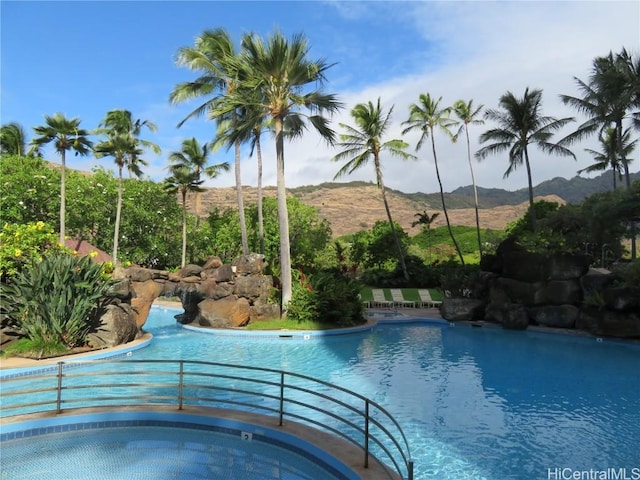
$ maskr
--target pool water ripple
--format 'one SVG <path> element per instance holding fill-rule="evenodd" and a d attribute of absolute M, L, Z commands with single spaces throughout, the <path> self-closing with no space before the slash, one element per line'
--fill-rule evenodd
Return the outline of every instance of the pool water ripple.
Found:
<path fill-rule="evenodd" d="M 311 376 L 351 389 L 381 404 L 398 420 L 408 437 L 416 467 L 416 479 L 463 480 L 547 479 L 548 469 L 568 467 L 579 470 L 640 467 L 640 345 L 617 342 L 597 342 L 593 339 L 531 332 L 515 332 L 498 329 L 426 324 L 380 325 L 370 332 L 308 339 L 291 339 L 219 336 L 183 330 L 174 320 L 175 310 L 154 308 L 145 328 L 155 335 L 149 347 L 133 352 L 133 358 L 199 360 L 280 369 Z"/>

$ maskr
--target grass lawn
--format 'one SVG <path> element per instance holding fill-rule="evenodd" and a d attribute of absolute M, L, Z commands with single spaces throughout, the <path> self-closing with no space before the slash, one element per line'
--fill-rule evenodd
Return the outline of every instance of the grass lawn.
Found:
<path fill-rule="evenodd" d="M 300 322 L 296 320 L 284 319 L 275 319 L 271 320 L 249 323 L 246 328 L 249 330 L 322 330 L 328 330 L 338 328 L 335 324 L 331 324 L 319 322 L 307 321 Z"/>

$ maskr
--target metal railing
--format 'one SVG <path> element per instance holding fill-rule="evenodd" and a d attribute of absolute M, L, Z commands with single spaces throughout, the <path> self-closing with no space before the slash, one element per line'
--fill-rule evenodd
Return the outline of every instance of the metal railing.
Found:
<path fill-rule="evenodd" d="M 393 472 L 404 479 L 413 480 L 413 462 L 407 440 L 399 424 L 389 412 L 377 403 L 359 394 L 339 386 L 309 376 L 273 369 L 199 361 L 147 360 L 112 359 L 83 362 L 59 362 L 53 371 L 32 375 L 12 377 L 2 380 L 2 418 L 29 413 L 53 411 L 58 414 L 72 408 L 159 405 L 175 405 L 179 411 L 186 406 L 198 406 L 239 409 L 278 417 L 278 425 L 283 425 L 285 418 L 330 432 L 362 448 L 364 468 L 368 467 L 371 455 L 386 466 L 391 479 Z"/>

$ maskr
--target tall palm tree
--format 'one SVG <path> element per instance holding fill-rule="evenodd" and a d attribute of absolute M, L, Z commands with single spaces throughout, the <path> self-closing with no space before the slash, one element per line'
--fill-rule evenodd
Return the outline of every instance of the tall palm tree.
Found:
<path fill-rule="evenodd" d="M 427 234 L 429 259 L 429 262 L 431 262 L 431 226 L 435 220 L 439 215 L 438 211 L 430 216 L 425 209 L 423 212 L 413 215 L 419 218 L 411 224 L 413 228 L 417 225 L 421 225 Z"/>
<path fill-rule="evenodd" d="M 486 111 L 485 118 L 497 123 L 498 127 L 484 132 L 480 137 L 480 143 L 495 142 L 482 148 L 475 155 L 480 161 L 490 155 L 509 151 L 509 166 L 504 175 L 505 179 L 524 163 L 526 168 L 528 183 L 531 226 L 533 232 L 537 232 L 536 214 L 534 206 L 534 196 L 529 153 L 529 145 L 535 145 L 545 153 L 571 157 L 575 159 L 575 155 L 560 143 L 551 143 L 551 138 L 555 132 L 574 120 L 570 117 L 559 119 L 542 115 L 542 90 L 536 89 L 530 91 L 527 87 L 522 98 L 517 97 L 509 91 L 501 96 L 499 103 L 501 110 L 490 109 Z"/>
<path fill-rule="evenodd" d="M 170 95 L 170 101 L 174 104 L 179 103 L 199 97 L 210 97 L 177 125 L 180 126 L 190 118 L 200 116 L 206 113 L 218 122 L 230 121 L 233 126 L 238 123 L 239 107 L 227 111 L 223 114 L 215 114 L 218 104 L 228 96 L 237 94 L 239 87 L 240 64 L 231 38 L 225 30 L 220 28 L 213 30 L 206 30 L 196 39 L 194 47 L 183 47 L 179 49 L 176 60 L 177 64 L 202 74 L 195 81 L 181 83 L 175 86 Z M 234 154 L 236 191 L 240 223 L 243 254 L 249 254 L 241 176 L 241 164 L 240 139 L 233 139 L 231 143 L 234 147 Z"/>
<path fill-rule="evenodd" d="M 378 99 L 375 105 L 370 101 L 366 104 L 357 104 L 351 111 L 351 115 L 356 123 L 355 127 L 340 123 L 340 126 L 347 131 L 340 135 L 341 142 L 337 145 L 345 149 L 333 157 L 334 161 L 347 160 L 334 177 L 336 179 L 352 172 L 364 166 L 372 159 L 374 166 L 377 184 L 380 189 L 387 216 L 397 250 L 400 263 L 404 277 L 408 281 L 409 277 L 401 245 L 394 225 L 386 195 L 380 159 L 380 153 L 387 152 L 393 156 L 405 159 L 416 158 L 404 150 L 409 146 L 402 139 L 382 140 L 390 123 L 393 107 L 385 114 Z"/>
<path fill-rule="evenodd" d="M 470 124 L 479 125 L 484 124 L 484 121 L 478 118 L 483 108 L 483 104 L 476 108 L 473 105 L 473 99 L 466 102 L 462 100 L 457 100 L 453 106 L 453 111 L 461 123 L 459 128 L 453 138 L 455 142 L 463 130 L 465 132 L 468 160 L 471 176 L 474 194 L 475 219 L 476 219 L 477 238 L 480 258 L 482 255 L 482 246 L 480 230 L 478 199 L 477 189 L 473 167 L 471 156 L 469 133 L 468 128 Z"/>
<path fill-rule="evenodd" d="M 174 195 L 180 192 L 182 209 L 182 248 L 181 267 L 186 266 L 187 223 L 186 197 L 189 192 L 201 192 L 204 190 L 201 186 L 204 180 L 198 180 L 194 170 L 181 163 L 177 163 L 169 166 L 170 176 L 164 180 L 164 189 L 169 193 Z"/>
<path fill-rule="evenodd" d="M 617 145 L 617 154 L 624 173 L 626 187 L 630 188 L 631 184 L 627 158 L 625 154 L 623 145 L 624 125 L 625 121 L 630 121 L 635 128 L 640 128 L 640 70 L 640 61 L 629 54 L 623 49 L 622 53 L 614 55 L 610 52 L 606 57 L 598 57 L 594 59 L 590 76 L 587 82 L 575 78 L 581 96 L 577 97 L 566 95 L 560 95 L 561 100 L 566 104 L 571 106 L 581 113 L 587 116 L 587 120 L 580 125 L 574 132 L 564 138 L 562 142 L 568 144 L 575 142 L 594 134 L 600 134 L 610 126 L 614 125 Z"/>
<path fill-rule="evenodd" d="M 106 139 L 95 145 L 96 158 L 112 156 L 118 168 L 118 184 L 116 214 L 112 256 L 114 264 L 118 264 L 119 231 L 121 220 L 122 201 L 123 191 L 123 172 L 124 168 L 139 177 L 142 173 L 140 166 L 147 164 L 141 157 L 144 148 L 151 148 L 155 153 L 160 154 L 160 147 L 153 142 L 139 138 L 142 128 L 147 127 L 152 133 L 158 129 L 155 124 L 147 120 L 133 119 L 132 113 L 127 110 L 117 109 L 108 112 L 95 133 L 106 135 Z"/>
<path fill-rule="evenodd" d="M 0 155 L 14 155 L 23 156 L 27 154 L 35 156 L 40 156 L 40 148 L 32 148 L 29 152 L 27 149 L 26 135 L 22 126 L 16 122 L 9 122 L 11 123 L 3 124 L 0 128 Z"/>
<path fill-rule="evenodd" d="M 174 151 L 169 156 L 169 161 L 176 165 L 181 165 L 193 172 L 196 181 L 203 180 L 203 175 L 212 179 L 217 177 L 219 173 L 229 171 L 231 166 L 226 162 L 213 165 L 208 165 L 210 151 L 208 142 L 200 145 L 196 138 L 191 138 L 183 141 L 180 151 Z M 202 190 L 196 190 L 195 194 L 196 214 L 199 210 L 198 206 L 200 194 Z"/>
<path fill-rule="evenodd" d="M 578 171 L 578 173 L 589 173 L 603 171 L 612 168 L 613 190 L 617 189 L 617 177 L 622 177 L 622 167 L 618 155 L 616 128 L 610 127 L 601 132 L 598 139 L 601 146 L 601 150 L 585 149 L 585 151 L 591 154 L 596 162 L 591 165 Z M 638 142 L 638 138 L 632 141 L 630 129 L 626 129 L 623 136 L 624 156 L 629 159 Z"/>
<path fill-rule="evenodd" d="M 444 191 L 439 170 L 434 138 L 435 128 L 438 128 L 451 137 L 450 129 L 456 122 L 449 118 L 451 107 L 440 108 L 441 97 L 436 100 L 428 94 L 421 94 L 419 97 L 419 103 L 410 105 L 410 112 L 409 119 L 402 124 L 409 126 L 402 132 L 405 134 L 413 130 L 418 130 L 421 134 L 416 147 L 417 152 L 422 146 L 425 139 L 430 138 L 437 178 L 439 185 L 442 206 L 446 221 L 448 231 L 456 249 L 461 263 L 464 265 L 464 259 L 459 245 L 452 231 L 445 200 Z"/>
<path fill-rule="evenodd" d="M 93 143 L 88 138 L 89 132 L 80 128 L 81 119 L 77 118 L 68 119 L 62 113 L 57 113 L 52 116 L 45 115 L 45 125 L 34 127 L 34 133 L 39 136 L 32 139 L 31 144 L 36 148 L 49 143 L 53 142 L 54 148 L 61 158 L 60 222 L 59 243 L 65 245 L 66 190 L 66 152 L 73 150 L 76 155 L 87 156 L 91 151 Z"/>
<path fill-rule="evenodd" d="M 243 89 L 228 97 L 225 105 L 221 105 L 216 114 L 222 114 L 244 106 L 251 106 L 247 113 L 253 112 L 254 116 L 246 114 L 234 134 L 241 138 L 258 123 L 269 122 L 273 129 L 276 147 L 278 216 L 280 233 L 280 257 L 283 315 L 286 315 L 286 309 L 292 293 L 291 260 L 288 215 L 286 200 L 284 145 L 286 130 L 301 132 L 308 121 L 328 143 L 333 144 L 336 132 L 329 128 L 329 121 L 324 114 L 332 114 L 342 107 L 333 94 L 325 94 L 321 88 L 325 78 L 325 71 L 332 66 L 322 59 L 308 60 L 309 48 L 303 35 L 295 35 L 289 40 L 279 32 L 274 32 L 266 42 L 254 34 L 246 34 L 242 39 L 243 52 L 241 65 L 244 70 Z M 304 115 L 304 110 L 310 111 L 309 115 Z M 317 85 L 315 89 L 308 85 Z M 247 95 L 246 90 L 253 93 Z"/>

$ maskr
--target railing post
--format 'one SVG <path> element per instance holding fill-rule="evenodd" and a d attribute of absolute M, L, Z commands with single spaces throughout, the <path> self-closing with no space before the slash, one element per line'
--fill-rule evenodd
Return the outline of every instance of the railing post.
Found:
<path fill-rule="evenodd" d="M 279 426 L 283 426 L 284 404 L 284 371 L 281 371 L 280 390 L 280 396 L 279 417 Z"/>
<path fill-rule="evenodd" d="M 57 388 L 56 409 L 56 413 L 59 414 L 61 413 L 61 398 L 62 384 L 63 362 L 58 362 L 57 383 Z"/>
<path fill-rule="evenodd" d="M 183 385 L 184 365 L 184 361 L 181 360 L 179 363 L 179 378 L 178 399 L 178 410 L 182 410 L 183 408 Z"/>
<path fill-rule="evenodd" d="M 364 445 L 365 455 L 364 464 L 364 468 L 368 468 L 369 464 L 369 401 L 367 398 L 365 401 L 365 432 Z"/>
<path fill-rule="evenodd" d="M 413 480 L 414 476 L 413 475 L 414 466 L 414 462 L 413 460 L 409 460 L 408 463 L 408 480 Z"/>

